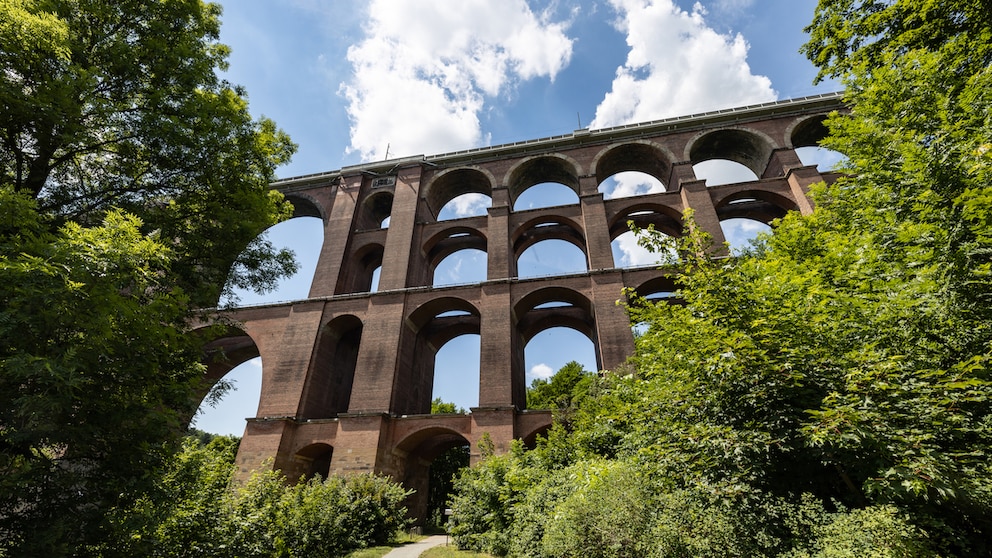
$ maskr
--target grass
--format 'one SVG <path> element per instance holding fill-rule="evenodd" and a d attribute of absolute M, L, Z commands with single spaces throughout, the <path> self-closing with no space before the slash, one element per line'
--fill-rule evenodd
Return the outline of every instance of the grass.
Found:
<path fill-rule="evenodd" d="M 422 554 L 420 558 L 493 558 L 491 555 L 472 551 L 463 551 L 458 549 L 453 546 L 440 546 L 429 549 Z"/>

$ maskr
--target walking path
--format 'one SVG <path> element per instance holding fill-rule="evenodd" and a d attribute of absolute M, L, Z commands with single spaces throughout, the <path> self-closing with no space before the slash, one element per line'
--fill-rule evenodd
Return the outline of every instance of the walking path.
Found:
<path fill-rule="evenodd" d="M 386 554 L 383 558 L 415 558 L 419 557 L 421 553 L 432 547 L 446 544 L 447 538 L 445 535 L 433 535 L 421 540 L 419 542 L 403 546 L 395 549 Z"/>

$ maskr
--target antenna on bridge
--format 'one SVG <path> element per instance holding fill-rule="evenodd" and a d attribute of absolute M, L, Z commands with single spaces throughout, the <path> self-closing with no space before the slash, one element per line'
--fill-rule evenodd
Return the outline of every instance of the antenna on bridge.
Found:
<path fill-rule="evenodd" d="M 385 154 L 384 160 L 388 160 L 389 158 L 390 143 L 387 143 L 387 148 Z"/>
<path fill-rule="evenodd" d="M 580 114 L 577 110 L 577 118 L 578 128 L 576 129 L 582 129 Z"/>

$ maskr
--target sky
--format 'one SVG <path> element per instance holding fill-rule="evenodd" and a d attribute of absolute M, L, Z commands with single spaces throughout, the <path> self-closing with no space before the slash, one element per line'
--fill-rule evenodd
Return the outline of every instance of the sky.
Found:
<path fill-rule="evenodd" d="M 620 0 L 598 1 L 558 0 L 224 0 L 220 41 L 232 48 L 224 78 L 246 89 L 252 114 L 273 119 L 300 146 L 292 161 L 276 170 L 280 179 L 328 171 L 368 161 L 447 152 L 569 133 L 578 128 L 599 128 L 835 91 L 841 86 L 828 82 L 813 86 L 816 69 L 797 51 L 807 38 L 802 29 L 812 20 L 816 0 Z M 242 305 L 306 298 L 323 232 L 317 218 L 298 218 L 271 228 L 268 239 L 296 251 L 302 270 L 269 294 L 240 293 Z M 464 408 L 476 405 L 478 396 L 478 336 L 462 336 L 443 346 L 436 361 L 435 394 Z M 216 408 L 204 408 L 195 425 L 210 432 L 242 435 L 246 417 L 256 415 L 262 366 L 255 360 L 235 369 L 228 377 L 235 387 Z M 555 329 L 541 333 L 525 348 L 528 379 L 545 378 L 573 358 L 592 371 L 596 368 L 592 343 L 576 331 Z M 522 277 L 585 270 L 584 256 L 575 246 L 548 241 L 533 246 L 517 263 Z M 442 261 L 435 273 L 435 285 L 474 282 L 485 276 L 485 254 L 466 252 Z M 663 185 L 635 173 L 621 173 L 600 188 L 607 198 L 662 191 Z M 543 185 L 524 192 L 514 209 L 578 203 L 574 193 L 559 185 Z M 728 162 L 706 162 L 695 169 L 710 185 L 754 178 Z M 656 260 L 626 235 L 613 244 L 617 266 L 649 265 Z M 471 194 L 452 201 L 439 218 L 455 218 L 484 213 L 489 199 Z M 724 224 L 731 245 L 742 246 L 765 225 L 746 221 Z M 812 151 L 801 154 L 807 164 L 831 165 L 834 154 Z M 462 363 L 475 361 L 475 370 L 466 370 Z"/>

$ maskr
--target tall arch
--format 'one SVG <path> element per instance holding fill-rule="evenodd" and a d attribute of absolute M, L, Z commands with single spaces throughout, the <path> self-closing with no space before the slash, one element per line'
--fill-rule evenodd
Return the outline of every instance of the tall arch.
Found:
<path fill-rule="evenodd" d="M 392 407 L 403 414 L 429 414 L 433 385 L 436 352 L 446 343 L 456 337 L 467 334 L 481 334 L 480 311 L 470 302 L 459 297 L 443 296 L 424 302 L 409 314 L 401 339 L 401 350 L 404 355 L 406 372 L 395 390 Z"/>
<path fill-rule="evenodd" d="M 592 163 L 590 173 L 595 175 L 597 184 L 601 184 L 609 178 L 618 173 L 626 171 L 637 171 L 651 176 L 659 181 L 667 188 L 667 182 L 671 173 L 671 167 L 675 158 L 668 150 L 651 142 L 642 140 L 607 147 L 598 153 Z"/>
<path fill-rule="evenodd" d="M 758 177 L 763 175 L 775 146 L 773 140 L 766 135 L 753 130 L 738 128 L 728 128 L 715 130 L 701 133 L 686 146 L 686 157 L 693 165 L 715 159 L 723 159 L 735 162 L 745 166 Z"/>
<path fill-rule="evenodd" d="M 427 184 L 423 195 L 432 216 L 436 220 L 444 206 L 450 201 L 461 195 L 474 193 L 484 195 L 492 198 L 495 181 L 491 173 L 478 168 L 462 167 L 441 171 Z"/>
<path fill-rule="evenodd" d="M 508 171 L 504 182 L 509 194 L 509 203 L 512 208 L 521 194 L 529 188 L 538 184 L 550 182 L 562 184 L 574 191 L 577 196 L 581 195 L 579 183 L 579 177 L 581 173 L 579 164 L 569 157 L 559 154 L 550 154 L 528 158 L 523 160 Z"/>
<path fill-rule="evenodd" d="M 360 346 L 362 338 L 363 324 L 358 317 L 351 315 L 345 315 L 334 318 L 322 327 L 318 337 L 310 373 L 304 388 L 299 415 L 303 419 L 332 418 L 348 410 Z"/>
<path fill-rule="evenodd" d="M 383 261 L 384 247 L 378 243 L 372 242 L 356 250 L 346 269 L 342 272 L 336 293 L 351 293 L 370 292 L 372 289 L 374 272 L 381 266 Z"/>

